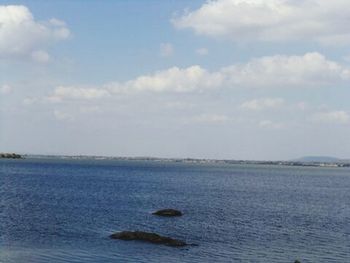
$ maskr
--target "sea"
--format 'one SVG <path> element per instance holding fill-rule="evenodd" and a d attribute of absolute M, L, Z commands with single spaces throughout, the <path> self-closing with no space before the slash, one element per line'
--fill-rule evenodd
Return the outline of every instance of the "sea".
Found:
<path fill-rule="evenodd" d="M 21 160 L 0 160 L 0 263 L 8 263 L 119 262 L 235 262 L 293 263 L 296 259 L 303 263 L 350 263 L 350 168 L 298 167 L 272 165 L 191 163 L 162 161 L 110 160 L 32 159 Z M 125 230 L 136 230 L 152 232 L 183 240 L 193 245 L 181 248 L 134 241 L 113 240 L 109 238 L 110 234 Z M 182 217 L 167 218 L 151 215 L 153 211 L 165 208 L 174 208 L 183 211 Z"/>

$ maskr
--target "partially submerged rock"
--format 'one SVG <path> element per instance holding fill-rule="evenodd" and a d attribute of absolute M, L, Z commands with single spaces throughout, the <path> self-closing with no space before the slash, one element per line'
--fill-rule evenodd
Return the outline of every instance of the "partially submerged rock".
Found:
<path fill-rule="evenodd" d="M 163 209 L 152 213 L 152 214 L 160 216 L 172 217 L 173 216 L 182 216 L 182 212 L 178 210 L 172 209 Z"/>
<path fill-rule="evenodd" d="M 161 244 L 169 246 L 179 247 L 186 246 L 186 242 L 168 237 L 161 236 L 155 233 L 146 232 L 140 231 L 124 231 L 116 233 L 115 233 L 109 236 L 113 239 L 130 240 L 136 240 L 148 242 L 156 244 Z"/>

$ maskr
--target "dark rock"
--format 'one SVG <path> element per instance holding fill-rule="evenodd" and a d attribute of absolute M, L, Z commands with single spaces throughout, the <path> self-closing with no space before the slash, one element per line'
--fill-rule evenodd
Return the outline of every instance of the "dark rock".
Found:
<path fill-rule="evenodd" d="M 153 213 L 152 214 L 160 216 L 165 216 L 169 217 L 176 216 L 182 216 L 182 212 L 178 210 L 172 209 L 161 209 L 163 210 L 159 210 Z"/>
<path fill-rule="evenodd" d="M 294 263 L 302 263 L 298 260 L 295 260 Z"/>
<path fill-rule="evenodd" d="M 186 246 L 187 244 L 183 241 L 167 237 L 161 236 L 157 234 L 153 233 L 138 231 L 124 231 L 116 233 L 115 233 L 109 236 L 113 239 L 130 240 L 137 240 L 144 241 L 156 244 L 162 244 L 164 245 L 177 247 Z"/>

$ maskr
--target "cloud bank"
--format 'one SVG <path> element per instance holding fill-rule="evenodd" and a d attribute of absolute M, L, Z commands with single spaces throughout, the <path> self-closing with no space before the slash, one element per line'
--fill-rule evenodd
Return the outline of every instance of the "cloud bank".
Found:
<path fill-rule="evenodd" d="M 118 82 L 110 83 L 97 87 L 90 88 L 86 88 L 78 86 L 58 87 L 53 92 L 50 97 L 52 101 L 59 101 L 63 99 L 87 99 L 85 100 L 97 99 L 126 94 L 151 93 L 163 93 L 167 92 L 178 93 L 201 93 L 221 89 L 227 90 L 240 88 L 259 89 L 299 89 L 308 88 L 331 87 L 348 83 L 350 79 L 350 69 L 340 64 L 325 58 L 322 54 L 314 52 L 299 56 L 287 56 L 279 55 L 254 59 L 245 63 L 239 64 L 235 64 L 222 68 L 217 71 L 211 72 L 198 65 L 182 68 L 174 67 L 156 72 L 149 75 L 143 75 L 131 80 L 122 83 Z M 242 106 L 246 108 L 257 109 L 283 103 L 280 101 L 254 101 Z"/>

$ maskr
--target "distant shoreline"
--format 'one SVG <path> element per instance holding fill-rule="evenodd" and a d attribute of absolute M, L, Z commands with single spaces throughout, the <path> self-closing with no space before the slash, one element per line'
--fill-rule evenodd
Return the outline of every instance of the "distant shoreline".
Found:
<path fill-rule="evenodd" d="M 23 156 L 19 154 L 13 153 L 0 153 L 0 159 L 23 159 Z"/>
<path fill-rule="evenodd" d="M 218 164 L 242 164 L 265 165 L 287 166 L 306 167 L 350 167 L 350 162 L 346 160 L 341 160 L 334 162 L 314 162 L 310 161 L 306 162 L 300 161 L 270 161 L 248 160 L 241 160 L 219 159 L 190 158 L 170 158 L 148 157 L 123 157 L 101 156 L 75 155 L 45 155 L 26 154 L 22 155 L 16 155 L 22 158 L 45 159 L 59 159 L 82 160 L 109 160 L 132 161 L 139 161 L 170 162 L 183 163 Z"/>

